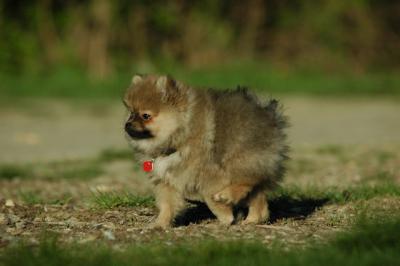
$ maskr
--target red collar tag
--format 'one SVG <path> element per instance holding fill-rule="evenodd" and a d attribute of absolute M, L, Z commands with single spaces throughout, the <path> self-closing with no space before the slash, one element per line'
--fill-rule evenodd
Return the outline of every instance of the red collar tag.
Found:
<path fill-rule="evenodd" d="M 152 172 L 153 170 L 153 164 L 154 166 L 153 160 L 146 160 L 148 161 L 144 161 L 142 166 L 144 171 L 147 172 Z"/>

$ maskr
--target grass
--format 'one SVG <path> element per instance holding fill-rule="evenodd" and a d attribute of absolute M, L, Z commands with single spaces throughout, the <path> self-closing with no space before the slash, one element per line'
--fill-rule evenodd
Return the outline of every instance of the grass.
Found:
<path fill-rule="evenodd" d="M 70 179 L 78 178 L 81 179 L 88 179 L 96 177 L 103 173 L 101 166 L 95 162 L 89 161 L 69 161 L 65 162 L 58 162 L 49 164 L 49 169 L 48 174 L 44 173 L 44 175 L 51 179 L 57 178 Z"/>
<path fill-rule="evenodd" d="M 227 65 L 226 66 L 195 70 L 187 72 L 177 71 L 177 77 L 194 85 L 201 86 L 208 86 L 224 88 L 229 87 L 235 87 L 238 85 L 250 86 L 256 90 L 264 92 L 283 93 L 308 94 L 350 95 L 353 94 L 399 94 L 400 85 L 400 79 L 393 74 L 374 74 L 354 75 L 346 73 L 324 73 L 316 71 L 278 71 L 269 66 L 250 62 Z"/>
<path fill-rule="evenodd" d="M 305 209 L 325 204 L 340 204 L 371 199 L 377 197 L 400 197 L 400 187 L 395 181 L 395 174 L 387 167 L 383 169 L 380 163 L 363 173 L 361 180 L 352 183 L 345 187 L 326 187 L 286 184 L 269 194 L 270 205 L 275 208 L 285 208 L 285 206 L 294 205 L 301 209 Z M 127 160 L 132 160 L 132 152 L 127 149 L 106 149 L 94 158 L 82 160 L 52 162 L 43 164 L 11 165 L 0 165 L 0 179 L 10 180 L 14 178 L 26 179 L 33 178 L 39 178 L 52 180 L 59 179 L 67 179 L 86 180 L 97 177 L 105 173 L 104 166 L 114 161 Z M 154 199 L 150 197 L 144 197 L 125 192 L 95 192 L 91 198 L 96 208 L 105 208 L 147 206 L 154 206 Z M 297 158 L 292 165 L 291 172 L 293 176 L 303 173 L 322 175 L 313 168 L 322 167 L 311 158 Z M 335 145 L 324 145 L 313 152 L 320 157 L 325 156 L 336 158 L 342 157 L 347 154 L 343 147 Z M 396 159 L 396 155 L 384 150 L 366 154 L 363 158 L 370 162 L 374 157 L 378 162 L 390 162 Z M 41 199 L 31 193 L 22 193 L 21 197 L 23 201 L 29 204 L 41 203 Z M 374 167 L 382 168 L 377 172 Z M 344 163 L 340 162 L 338 168 Z"/>
<path fill-rule="evenodd" d="M 9 180 L 17 178 L 24 179 L 40 178 L 47 179 L 89 179 L 101 175 L 103 172 L 101 164 L 88 160 L 89 161 L 81 160 L 75 160 L 71 161 L 61 161 L 42 164 L 26 164 L 22 165 L 16 164 L 8 164 L 0 165 L 0 179 L 4 179 Z"/>
<path fill-rule="evenodd" d="M 395 154 L 387 151 L 376 151 L 376 155 L 378 159 L 381 164 L 385 163 L 390 160 L 395 158 L 396 156 Z"/>
<path fill-rule="evenodd" d="M 154 198 L 150 196 L 140 196 L 127 192 L 102 192 L 98 191 L 93 193 L 92 200 L 96 207 L 103 208 L 127 207 L 137 207 L 141 206 L 148 207 L 154 206 Z"/>
<path fill-rule="evenodd" d="M 106 149 L 101 152 L 98 158 L 99 161 L 105 162 L 109 162 L 117 160 L 132 160 L 133 158 L 133 154 L 131 150 L 127 149 L 128 150 L 122 149 L 116 149 L 108 148 L 110 149 Z"/>
<path fill-rule="evenodd" d="M 44 201 L 37 193 L 30 191 L 21 191 L 18 193 L 20 197 L 24 203 L 30 205 L 39 204 L 43 204 L 44 202 Z"/>
<path fill-rule="evenodd" d="M 400 197 L 400 186 L 390 182 L 384 182 L 376 185 L 360 185 L 344 189 L 337 188 L 333 187 L 326 189 L 311 187 L 302 188 L 294 186 L 284 186 L 275 191 L 271 192 L 268 197 L 271 208 L 281 208 L 284 206 L 291 206 L 297 208 L 309 208 L 313 206 L 328 204 L 343 204 L 348 202 L 352 202 L 369 200 L 376 197 Z M 148 207 L 154 206 L 154 198 L 151 196 L 140 196 L 132 194 L 128 192 L 101 192 L 97 191 L 92 194 L 92 201 L 96 207 L 108 209 L 118 207 L 134 207 L 143 206 Z"/>
<path fill-rule="evenodd" d="M 63 205 L 69 202 L 72 198 L 69 194 L 59 195 L 59 197 L 50 199 L 41 197 L 39 194 L 33 191 L 21 190 L 18 194 L 21 199 L 25 204 L 29 205 L 42 204 L 59 205 Z"/>
<path fill-rule="evenodd" d="M 4 179 L 9 180 L 16 178 L 24 178 L 32 176 L 31 168 L 25 166 L 10 164 L 4 164 L 0 166 L 0 179 Z"/>
<path fill-rule="evenodd" d="M 78 226 L 69 228 L 72 232 L 66 238 L 62 227 L 47 224 L 43 227 L 62 232 L 59 237 L 45 236 L 35 244 L 28 242 L 31 238 L 17 237 L 0 241 L 0 265 L 171 265 L 344 265 L 397 265 L 400 258 L 400 218 L 397 213 L 400 194 L 400 188 L 394 177 L 397 173 L 379 163 L 364 173 L 360 180 L 341 187 L 298 186 L 286 184 L 269 194 L 270 220 L 271 224 L 261 230 L 268 230 L 273 227 L 274 232 L 264 231 L 260 234 L 254 234 L 252 227 L 248 233 L 245 228 L 218 229 L 206 223 L 195 227 L 178 227 L 167 232 L 153 231 L 135 231 L 129 232 L 131 237 L 125 239 L 127 228 L 139 226 L 140 230 L 143 223 L 136 220 L 123 226 L 116 222 L 126 219 L 123 213 L 138 211 L 135 207 L 154 207 L 154 198 L 150 196 L 142 196 L 125 191 L 119 192 L 94 192 L 90 198 L 96 210 L 85 210 L 76 215 L 77 219 L 89 227 L 94 220 L 103 222 L 105 209 L 125 208 L 113 210 L 119 212 L 111 222 L 118 226 L 113 230 L 116 240 L 107 240 L 100 231 L 95 241 L 85 242 L 67 242 L 71 239 L 79 241 L 90 234 L 89 240 L 94 232 Z M 26 165 L 5 168 L 4 177 L 11 180 L 15 174 L 26 178 L 47 176 L 43 173 L 58 173 L 61 178 L 78 178 L 77 172 L 83 179 L 93 175 L 93 170 L 83 171 L 78 169 L 101 169 L 107 163 L 119 160 L 131 160 L 131 151 L 110 149 L 102 152 L 95 158 L 77 161 L 54 162 L 36 166 Z M 41 193 L 36 193 L 32 190 L 21 188 L 19 196 L 27 205 L 40 204 L 63 204 L 64 199 L 51 201 Z M 348 154 L 341 146 L 325 145 L 314 151 L 319 157 L 339 157 Z M 385 152 L 373 152 L 370 157 L 361 157 L 371 165 L 371 161 L 391 163 L 397 158 L 396 154 Z M 72 212 L 69 208 L 51 206 L 58 211 L 46 215 L 63 224 L 64 217 L 59 215 L 61 210 Z M 301 231 L 304 235 L 292 235 L 288 229 Z M 311 158 L 304 157 L 313 164 L 322 167 Z M 41 209 L 41 207 L 22 206 L 27 209 Z M 27 213 L 15 213 L 21 218 Z M 377 180 L 373 185 L 369 183 L 370 179 Z M 10 231 L 14 230 L 13 225 L 8 225 Z M 337 234 L 336 229 L 346 230 Z M 38 217 L 37 213 L 32 213 L 32 217 Z M 232 235 L 236 238 L 223 238 Z M 76 174 L 70 174 L 77 169 Z M 138 236 L 143 234 L 143 240 Z M 351 225 L 355 226 L 349 231 Z M 216 232 L 222 230 L 223 234 Z"/>
<path fill-rule="evenodd" d="M 316 149 L 316 153 L 318 154 L 325 155 L 340 156 L 346 151 L 344 151 L 342 146 L 338 145 L 329 144 L 327 145 L 322 145 Z"/>
<path fill-rule="evenodd" d="M 320 188 L 311 186 L 303 188 L 295 186 L 284 186 L 271 193 L 269 197 L 272 201 L 279 199 L 306 200 L 324 200 L 328 203 L 340 203 L 338 204 L 363 200 L 368 200 L 377 197 L 386 197 L 391 196 L 400 197 L 400 186 L 392 182 L 383 182 L 375 185 L 368 185 L 362 184 L 343 189 L 338 187 Z"/>
<path fill-rule="evenodd" d="M 191 242 L 190 240 L 172 245 L 168 242 L 162 242 L 154 241 L 148 244 L 133 245 L 121 251 L 110 249 L 102 244 L 93 245 L 71 244 L 62 244 L 58 242 L 56 237 L 48 237 L 43 239 L 38 247 L 32 247 L 26 244 L 21 244 L 6 248 L 0 255 L 0 265 L 119 265 L 278 265 L 361 265 L 398 265 L 400 258 L 400 218 L 382 217 L 378 220 L 361 220 L 351 231 L 339 234 L 336 238 L 325 244 L 317 243 L 312 243 L 306 248 L 294 248 L 286 249 L 278 240 L 274 245 L 267 247 L 259 242 L 239 241 L 222 242 L 215 240 L 208 240 Z"/>
<path fill-rule="evenodd" d="M 357 75 L 345 73 L 323 73 L 316 71 L 278 71 L 267 65 L 254 62 L 239 62 L 233 64 L 197 69 L 189 69 L 174 65 L 160 65 L 150 72 L 163 73 L 168 73 L 176 78 L 194 86 L 221 88 L 234 88 L 238 85 L 248 86 L 260 92 L 273 93 L 287 93 L 321 95 L 400 95 L 400 77 L 395 73 L 370 73 Z M 60 69 L 43 75 L 29 75 L 13 76 L 1 74 L 0 95 L 6 104 L 10 99 L 29 98 L 34 97 L 38 98 L 49 97 L 76 99 L 120 99 L 128 85 L 134 72 L 142 72 L 133 70 L 132 73 L 118 73 L 103 81 L 94 81 L 76 69 Z"/>
<path fill-rule="evenodd" d="M 68 160 L 37 164 L 6 164 L 0 165 L 0 179 L 4 179 L 9 180 L 17 178 L 23 179 L 32 178 L 57 179 L 88 179 L 96 177 L 104 173 L 103 168 L 104 164 L 112 162 L 116 160 L 131 160 L 133 156 L 132 151 L 128 150 L 106 149 L 99 154 L 96 158 L 79 160 Z"/>

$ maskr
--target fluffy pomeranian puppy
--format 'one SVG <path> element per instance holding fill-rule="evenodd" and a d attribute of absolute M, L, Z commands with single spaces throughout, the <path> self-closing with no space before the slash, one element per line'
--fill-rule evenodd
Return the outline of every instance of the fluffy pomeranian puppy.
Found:
<path fill-rule="evenodd" d="M 204 202 L 222 224 L 230 225 L 235 222 L 232 208 L 236 205 L 248 207 L 248 214 L 243 223 L 261 223 L 266 221 L 269 216 L 265 190 L 271 189 L 282 177 L 284 170 L 284 162 L 287 158 L 287 148 L 284 130 L 287 124 L 277 100 L 271 100 L 264 105 L 245 89 L 239 87 L 237 90 L 219 91 L 192 88 L 168 76 L 146 75 L 135 75 L 124 97 L 124 103 L 129 113 L 125 126 L 126 135 L 138 159 L 142 162 L 146 161 L 152 163 L 150 177 L 154 186 L 154 191 L 159 214 L 153 226 L 164 228 L 171 226 L 176 216 L 185 206 L 185 200 Z"/>

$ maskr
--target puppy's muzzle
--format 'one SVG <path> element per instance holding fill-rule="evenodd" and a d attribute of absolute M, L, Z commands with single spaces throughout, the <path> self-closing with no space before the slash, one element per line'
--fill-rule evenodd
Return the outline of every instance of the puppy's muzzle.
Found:
<path fill-rule="evenodd" d="M 125 125 L 125 130 L 126 132 L 131 138 L 136 139 L 145 139 L 152 138 L 153 136 L 149 130 L 136 130 L 131 123 L 127 122 Z"/>

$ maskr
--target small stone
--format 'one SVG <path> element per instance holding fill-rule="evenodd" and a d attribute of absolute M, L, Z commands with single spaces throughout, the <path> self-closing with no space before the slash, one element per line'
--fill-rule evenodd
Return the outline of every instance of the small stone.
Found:
<path fill-rule="evenodd" d="M 26 227 L 26 223 L 23 221 L 19 221 L 21 222 L 16 222 L 15 225 L 16 229 L 24 229 Z"/>
<path fill-rule="evenodd" d="M 5 206 L 8 207 L 15 207 L 15 202 L 14 204 L 13 200 L 9 199 L 7 199 L 5 203 Z"/>
<path fill-rule="evenodd" d="M 98 229 L 102 228 L 103 225 L 100 223 L 96 223 L 92 224 L 92 226 L 94 229 Z"/>
<path fill-rule="evenodd" d="M 56 220 L 54 218 L 50 216 L 46 216 L 44 219 L 45 222 L 53 222 Z"/>
<path fill-rule="evenodd" d="M 120 212 L 118 211 L 106 211 L 104 214 L 105 217 L 108 218 L 116 218 L 120 216 Z"/>
<path fill-rule="evenodd" d="M 112 190 L 112 187 L 105 185 L 98 185 L 94 187 L 90 187 L 90 191 L 91 190 L 94 192 L 108 192 Z"/>
<path fill-rule="evenodd" d="M 32 245 L 39 245 L 40 243 L 38 239 L 32 237 L 32 238 L 29 239 L 29 243 Z"/>
<path fill-rule="evenodd" d="M 115 240 L 115 237 L 112 231 L 108 230 L 107 231 L 103 231 L 103 236 L 107 239 L 112 241 Z"/>
<path fill-rule="evenodd" d="M 10 224 L 14 224 L 22 220 L 21 219 L 21 218 L 16 215 L 12 214 L 10 214 L 9 213 L 8 218 Z"/>
<path fill-rule="evenodd" d="M 69 227 L 76 228 L 81 227 L 84 223 L 79 221 L 76 217 L 72 217 L 66 221 L 66 225 Z"/>
<path fill-rule="evenodd" d="M 102 227 L 106 229 L 114 230 L 116 227 L 114 223 L 110 222 L 106 222 L 102 224 Z"/>
<path fill-rule="evenodd" d="M 95 241 L 97 238 L 98 237 L 94 235 L 90 235 L 86 237 L 80 240 L 79 239 L 79 243 L 83 244 L 84 243 Z"/>
<path fill-rule="evenodd" d="M 40 217 L 36 217 L 33 219 L 33 223 L 39 223 L 43 222 L 43 219 Z"/>
<path fill-rule="evenodd" d="M 9 223 L 9 219 L 8 218 L 4 213 L 0 213 L 0 225 L 7 225 Z"/>
<path fill-rule="evenodd" d="M 23 231 L 22 229 L 10 228 L 6 228 L 6 232 L 14 236 L 16 235 L 20 235 Z"/>
<path fill-rule="evenodd" d="M 22 231 L 21 235 L 25 237 L 32 236 L 34 233 L 30 231 L 25 229 L 25 230 Z"/>
<path fill-rule="evenodd" d="M 76 217 L 72 217 L 68 219 L 67 222 L 73 224 L 80 223 L 79 219 L 76 218 Z"/>

